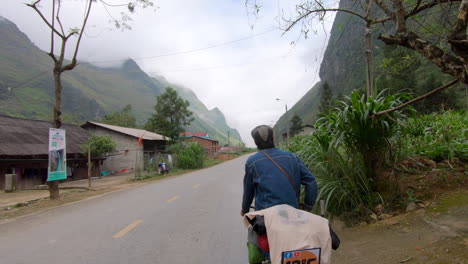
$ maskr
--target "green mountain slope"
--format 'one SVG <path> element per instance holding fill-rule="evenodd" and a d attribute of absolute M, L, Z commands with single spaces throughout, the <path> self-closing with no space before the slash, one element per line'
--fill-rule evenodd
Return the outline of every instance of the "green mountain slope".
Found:
<path fill-rule="evenodd" d="M 147 75 L 133 60 L 129 59 L 120 66 L 111 68 L 100 68 L 86 63 L 82 63 L 72 71 L 63 73 L 63 102 L 62 109 L 64 121 L 74 123 L 79 123 L 89 120 L 96 120 L 108 113 L 122 109 L 125 105 L 130 104 L 139 124 L 143 124 L 154 110 L 155 96 L 162 94 L 168 85 L 175 88 L 183 98 L 189 101 L 191 110 L 195 113 L 195 122 L 187 129 L 199 132 L 207 131 L 211 137 L 218 139 L 222 145 L 227 143 L 227 130 L 239 138 L 239 133 L 227 125 L 223 114 L 216 108 L 209 111 L 205 106 L 190 89 L 171 84 L 162 77 L 153 78 Z M 52 114 L 52 109 L 54 102 L 53 91 L 53 80 L 51 72 L 52 62 L 45 52 L 36 47 L 12 22 L 0 17 L 0 82 L 0 114 L 35 119 L 51 120 Z"/>
<path fill-rule="evenodd" d="M 354 89 L 365 91 L 366 75 L 365 77 L 364 23 L 361 19 L 347 13 L 339 12 L 336 16 L 330 34 L 330 38 L 328 42 L 320 68 L 319 75 L 321 81 L 316 84 L 290 109 L 289 117 L 296 113 L 303 119 L 304 124 L 313 124 L 317 118 L 319 111 L 321 88 L 324 82 L 328 82 L 335 99 L 341 95 L 347 95 Z M 417 95 L 436 87 L 431 86 L 445 82 L 449 77 L 441 72 L 438 68 L 429 61 L 421 57 L 414 52 L 407 49 L 387 46 L 376 38 L 383 30 L 393 29 L 392 23 L 387 23 L 384 29 L 382 25 L 378 25 L 373 28 L 375 79 L 375 85 L 378 90 L 389 89 L 394 92 L 405 89 Z M 441 103 L 456 105 L 454 93 L 460 93 L 465 90 L 460 86 L 441 95 L 439 99 L 446 100 Z M 358 13 L 364 13 L 361 6 L 356 1 L 348 0 L 341 0 L 339 5 L 340 9 L 350 9 Z M 282 135 L 286 130 L 286 118 L 283 114 L 275 126 L 275 131 Z M 397 63 L 404 62 L 409 65 L 407 68 L 399 68 L 389 69 L 392 60 Z M 436 21 L 441 18 L 431 15 L 428 19 Z M 407 61 L 413 62 L 410 66 Z"/>
<path fill-rule="evenodd" d="M 201 102 L 193 91 L 180 85 L 169 83 L 163 76 L 153 76 L 153 81 L 158 85 L 165 87 L 170 86 L 176 90 L 181 97 L 189 101 L 190 105 L 189 108 L 195 115 L 195 120 L 185 129 L 191 132 L 208 132 L 209 136 L 219 141 L 223 145 L 227 144 L 228 140 L 231 145 L 239 145 L 242 141 L 238 131 L 228 126 L 224 114 L 216 107 L 210 110 Z M 228 137 L 228 131 L 229 133 L 229 140 Z"/>

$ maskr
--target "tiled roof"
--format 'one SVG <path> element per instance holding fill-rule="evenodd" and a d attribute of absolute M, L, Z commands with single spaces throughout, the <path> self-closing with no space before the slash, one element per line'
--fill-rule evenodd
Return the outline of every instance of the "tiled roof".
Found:
<path fill-rule="evenodd" d="M 48 155 L 49 128 L 53 127 L 52 122 L 46 121 L 17 118 L 0 115 L 0 156 L 18 156 L 41 155 Z M 85 143 L 89 137 L 89 133 L 78 125 L 64 124 L 60 128 L 66 130 L 66 136 L 67 154 L 82 153 L 81 145 Z"/>
<path fill-rule="evenodd" d="M 144 140 L 163 140 L 168 142 L 169 138 L 152 132 L 140 129 L 133 128 L 129 128 L 117 126 L 100 123 L 96 122 L 89 121 L 85 124 L 81 126 L 84 128 L 90 124 L 93 125 L 101 127 L 134 137 L 139 138 L 142 136 Z"/>

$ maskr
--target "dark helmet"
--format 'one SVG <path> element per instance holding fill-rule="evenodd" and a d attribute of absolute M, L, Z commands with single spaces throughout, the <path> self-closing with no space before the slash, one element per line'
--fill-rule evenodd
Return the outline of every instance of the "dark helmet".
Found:
<path fill-rule="evenodd" d="M 275 147 L 273 137 L 273 130 L 271 127 L 264 125 L 260 125 L 253 129 L 251 133 L 256 145 L 257 145 L 258 149 L 266 149 L 273 148 Z"/>

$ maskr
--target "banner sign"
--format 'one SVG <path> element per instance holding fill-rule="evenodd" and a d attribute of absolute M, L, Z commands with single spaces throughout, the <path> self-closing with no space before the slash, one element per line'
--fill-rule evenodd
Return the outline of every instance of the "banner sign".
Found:
<path fill-rule="evenodd" d="M 49 158 L 48 167 L 48 176 L 47 181 L 51 181 L 62 180 L 67 179 L 66 160 L 66 145 L 65 130 L 60 129 L 50 128 L 49 131 L 49 149 L 48 160 Z"/>

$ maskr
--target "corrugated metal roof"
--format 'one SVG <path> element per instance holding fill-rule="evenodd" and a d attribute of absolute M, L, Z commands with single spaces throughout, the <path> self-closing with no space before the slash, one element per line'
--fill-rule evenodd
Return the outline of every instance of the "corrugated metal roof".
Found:
<path fill-rule="evenodd" d="M 49 128 L 53 127 L 52 122 L 39 120 L 34 120 L 10 117 L 0 115 L 0 156 L 18 156 L 41 155 L 48 155 Z M 61 128 L 62 129 L 66 130 L 67 154 L 82 153 L 81 145 L 82 145 L 88 140 L 89 136 L 88 132 L 79 126 L 68 124 L 63 124 Z"/>
<path fill-rule="evenodd" d="M 215 142 L 219 142 L 217 140 L 209 138 L 210 137 L 205 137 L 193 135 L 188 136 L 184 137 L 187 139 L 194 138 L 194 137 L 203 139 Z"/>
<path fill-rule="evenodd" d="M 160 140 L 167 141 L 170 139 L 169 138 L 152 132 L 140 129 L 133 128 L 129 128 L 117 126 L 100 123 L 96 122 L 88 121 L 87 124 L 81 126 L 84 127 L 88 124 L 92 124 L 101 127 L 105 128 L 125 134 L 138 138 L 143 137 L 143 139 L 148 140 Z"/>
<path fill-rule="evenodd" d="M 187 136 L 195 136 L 204 137 L 208 137 L 208 133 L 206 132 L 190 132 L 186 131 L 179 134 L 180 137 Z"/>

